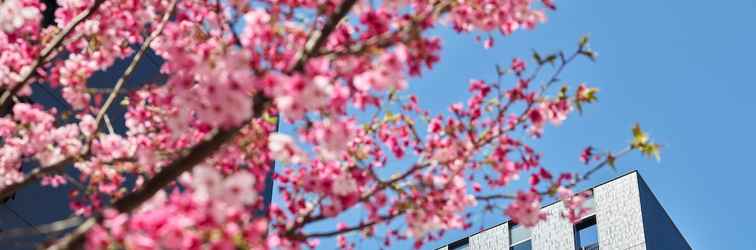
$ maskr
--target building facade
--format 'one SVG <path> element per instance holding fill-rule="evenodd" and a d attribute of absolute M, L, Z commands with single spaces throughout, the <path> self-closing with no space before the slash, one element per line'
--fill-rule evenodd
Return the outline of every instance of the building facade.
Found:
<path fill-rule="evenodd" d="M 512 250 L 599 250 L 658 250 L 692 249 L 683 236 L 673 223 L 654 195 L 637 172 L 637 170 L 591 188 L 593 196 L 584 204 L 592 208 L 591 213 L 574 225 L 559 215 L 564 208 L 562 202 L 553 203 L 542 208 L 549 216 L 548 220 L 530 229 L 517 225 L 509 221 L 456 241 L 441 248 L 443 250 L 473 249 Z"/>

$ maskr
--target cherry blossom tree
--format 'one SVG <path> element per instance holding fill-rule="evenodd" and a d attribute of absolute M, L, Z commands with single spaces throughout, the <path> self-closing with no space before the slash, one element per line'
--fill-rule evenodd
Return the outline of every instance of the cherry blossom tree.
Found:
<path fill-rule="evenodd" d="M 541 154 L 528 144 L 544 136 L 544 127 L 560 124 L 585 105 L 596 101 L 598 89 L 582 84 L 570 86 L 559 79 L 560 73 L 576 60 L 597 58 L 584 37 L 571 52 L 533 53 L 531 60 L 517 58 L 492 70 L 495 81 L 471 79 L 469 83 L 469 99 L 449 104 L 448 111 L 434 113 L 418 104 L 420 96 L 408 92 L 411 77 L 420 77 L 441 60 L 442 40 L 429 34 L 432 29 L 452 29 L 459 33 L 479 34 L 481 47 L 494 47 L 493 33 L 506 37 L 519 30 L 534 29 L 546 20 L 546 12 L 557 9 L 551 0 L 417 0 L 401 1 L 327 0 L 249 1 L 149 0 L 145 1 L 59 0 L 53 25 L 43 27 L 41 14 L 47 7 L 38 0 L 4 0 L 0 5 L 0 107 L 10 111 L 0 119 L 0 199 L 36 182 L 53 188 L 65 185 L 76 187 L 69 195 L 72 218 L 50 224 L 50 230 L 76 227 L 65 236 L 44 246 L 50 249 L 220 249 L 315 248 L 321 238 L 336 237 L 340 248 L 353 248 L 347 234 L 361 232 L 360 237 L 377 238 L 387 247 L 407 239 L 418 247 L 441 236 L 447 230 L 470 228 L 469 209 L 484 206 L 530 228 L 547 217 L 538 209 L 548 196 L 565 201 L 563 217 L 575 222 L 588 212 L 582 205 L 588 194 L 571 191 L 579 183 L 633 150 L 657 158 L 659 149 L 636 124 L 631 143 L 618 151 L 603 151 L 587 146 L 579 158 L 590 170 L 556 173 L 540 165 Z M 163 60 L 159 70 L 165 81 L 143 82 L 136 90 L 123 87 L 150 50 Z M 27 104 L 18 99 L 30 95 L 34 84 L 59 90 L 71 110 L 59 110 L 43 103 Z M 129 64 L 105 93 L 89 86 L 95 72 L 114 72 L 117 61 Z M 277 164 L 273 177 L 280 199 L 268 206 L 261 195 L 274 160 Z M 108 116 L 119 98 L 125 96 L 125 124 L 112 124 Z M 359 209 L 367 215 L 357 220 L 343 220 L 339 216 Z M 278 123 L 294 128 L 292 134 L 277 132 Z M 524 181 L 529 188 L 515 191 L 510 183 Z M 125 133 L 115 133 L 113 127 L 125 127 Z M 331 226 L 312 226 L 329 220 Z M 506 207 L 490 205 L 510 201 Z M 21 166 L 37 166 L 23 172 Z"/>

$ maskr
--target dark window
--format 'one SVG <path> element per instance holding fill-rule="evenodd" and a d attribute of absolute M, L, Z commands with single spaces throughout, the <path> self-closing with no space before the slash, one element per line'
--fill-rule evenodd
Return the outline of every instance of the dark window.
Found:
<path fill-rule="evenodd" d="M 466 238 L 459 240 L 450 244 L 448 248 L 450 250 L 465 250 L 469 249 L 469 238 Z"/>
<path fill-rule="evenodd" d="M 599 250 L 598 241 L 598 235 L 595 216 L 591 216 L 583 220 L 575 225 L 576 236 L 575 234 L 577 249 L 580 250 Z"/>

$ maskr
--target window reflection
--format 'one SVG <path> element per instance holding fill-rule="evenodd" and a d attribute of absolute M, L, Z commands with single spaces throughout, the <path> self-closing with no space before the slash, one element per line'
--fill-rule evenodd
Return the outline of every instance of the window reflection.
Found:
<path fill-rule="evenodd" d="M 599 250 L 598 241 L 598 235 L 595 215 L 587 218 L 575 225 L 576 235 L 575 234 L 577 248 L 580 250 Z"/>

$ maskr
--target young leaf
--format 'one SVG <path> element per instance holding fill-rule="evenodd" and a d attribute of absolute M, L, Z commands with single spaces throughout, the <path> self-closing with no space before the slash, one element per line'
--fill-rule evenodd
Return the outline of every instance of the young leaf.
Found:
<path fill-rule="evenodd" d="M 645 132 L 642 131 L 639 124 L 638 123 L 632 128 L 633 138 L 632 147 L 635 148 L 639 148 L 646 144 L 648 141 L 648 137 Z"/>
<path fill-rule="evenodd" d="M 585 45 L 586 47 L 589 41 L 589 37 L 586 35 L 585 35 L 581 37 L 579 41 L 579 47 L 584 49 Z"/>
<path fill-rule="evenodd" d="M 540 55 L 536 50 L 533 50 L 533 55 L 532 55 L 534 59 L 537 63 L 538 65 L 542 65 L 543 63 L 542 57 Z"/>
<path fill-rule="evenodd" d="M 662 147 L 658 144 L 645 144 L 640 148 L 640 152 L 645 156 L 650 157 L 652 156 L 658 161 L 656 162 L 660 161 L 660 147 Z"/>

